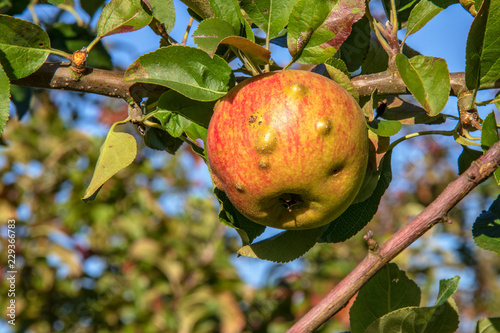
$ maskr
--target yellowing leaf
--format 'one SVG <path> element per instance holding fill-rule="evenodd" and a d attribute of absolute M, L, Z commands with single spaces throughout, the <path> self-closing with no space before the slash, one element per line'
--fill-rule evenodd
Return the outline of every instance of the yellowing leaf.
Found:
<path fill-rule="evenodd" d="M 94 195 L 100 188 L 103 184 L 119 171 L 131 164 L 135 158 L 137 153 L 137 145 L 134 137 L 130 134 L 119 132 L 114 132 L 112 127 L 106 139 L 101 148 L 99 157 L 91 182 L 84 195 L 83 200 L 87 201 L 91 200 Z"/>

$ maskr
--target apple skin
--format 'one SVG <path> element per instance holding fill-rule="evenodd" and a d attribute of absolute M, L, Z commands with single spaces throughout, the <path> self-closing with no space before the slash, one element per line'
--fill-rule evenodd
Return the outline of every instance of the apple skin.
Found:
<path fill-rule="evenodd" d="M 235 87 L 217 103 L 208 128 L 207 145 L 208 160 L 214 185 L 225 193 L 234 206 L 245 216 L 256 223 L 280 229 L 295 230 L 316 228 L 330 223 L 349 207 L 362 185 L 367 165 L 369 144 L 365 119 L 359 106 L 353 97 L 337 83 L 316 73 L 298 70 L 284 70 L 277 72 L 271 72 L 248 79 Z"/>

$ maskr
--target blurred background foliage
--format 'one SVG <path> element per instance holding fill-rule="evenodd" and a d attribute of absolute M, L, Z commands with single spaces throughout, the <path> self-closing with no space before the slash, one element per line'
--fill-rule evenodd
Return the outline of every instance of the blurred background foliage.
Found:
<path fill-rule="evenodd" d="M 218 222 L 216 201 L 208 184 L 197 179 L 196 170 L 205 166 L 185 147 L 174 155 L 140 146 L 135 162 L 106 183 L 95 201 L 84 204 L 81 198 L 91 178 L 103 138 L 94 128 L 101 126 L 106 129 L 114 122 L 125 118 L 127 110 L 125 103 L 69 92 L 51 92 L 14 87 L 13 94 L 15 105 L 0 147 L 0 276 L 0 331 L 13 332 L 223 332 L 282 332 L 322 299 L 368 252 L 362 236 L 372 229 L 376 240 L 382 242 L 426 207 L 457 174 L 456 160 L 460 152 L 450 148 L 449 142 L 426 137 L 403 144 L 401 152 L 412 152 L 412 157 L 395 155 L 393 183 L 383 198 L 377 215 L 361 233 L 341 244 L 318 244 L 299 261 L 300 270 L 281 264 L 268 264 L 265 270 L 252 270 L 257 260 L 236 257 L 235 253 L 240 245 L 236 234 Z M 471 332 L 475 318 L 500 314 L 500 263 L 497 255 L 476 247 L 471 237 L 471 225 L 482 209 L 487 209 L 499 192 L 497 185 L 488 180 L 449 215 L 453 223 L 437 226 L 394 260 L 423 289 L 423 305 L 435 298 L 439 279 L 461 275 L 460 289 L 455 298 L 460 309 L 461 331 Z M 55 47 L 70 51 L 78 49 L 92 39 L 87 27 L 57 22 L 66 14 L 62 12 L 42 18 Z M 16 219 L 16 294 L 17 314 L 15 327 L 6 325 L 7 284 L 6 221 Z M 349 305 L 320 328 L 319 332 L 336 332 L 349 330 Z M 112 64 L 107 50 L 99 45 L 91 65 L 102 68 L 111 68 Z M 0 9 L 9 14 L 21 13 L 29 1 L 7 1 L 7 6 Z M 86 1 L 83 9 L 92 17 L 103 0 Z M 133 126 L 121 126 L 121 130 L 140 136 Z M 89 105 L 96 107 L 99 114 L 88 114 Z M 264 275 L 252 279 L 248 276 L 260 272 Z M 260 284 L 248 284 L 249 280 L 259 280 Z M 250 269 L 241 270 L 241 265 L 249 265 Z"/>

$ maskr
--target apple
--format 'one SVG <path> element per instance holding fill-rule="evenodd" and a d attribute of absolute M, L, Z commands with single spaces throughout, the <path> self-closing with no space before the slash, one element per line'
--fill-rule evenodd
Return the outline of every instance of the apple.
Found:
<path fill-rule="evenodd" d="M 320 227 L 332 221 L 345 211 L 355 198 L 362 184 L 367 166 L 369 145 L 365 119 L 357 102 L 346 90 L 330 79 L 315 73 L 299 70 L 285 70 L 263 74 L 246 80 L 232 89 L 216 105 L 208 128 L 207 147 L 208 162 L 213 182 L 216 187 L 225 192 L 232 204 L 245 216 L 256 223 L 280 229 L 297 230 Z"/>

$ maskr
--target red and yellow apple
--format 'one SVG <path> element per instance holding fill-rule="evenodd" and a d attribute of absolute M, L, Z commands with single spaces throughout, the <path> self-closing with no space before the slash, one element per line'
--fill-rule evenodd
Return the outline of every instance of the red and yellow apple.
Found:
<path fill-rule="evenodd" d="M 216 187 L 225 192 L 232 204 L 245 216 L 256 223 L 280 229 L 295 230 L 315 228 L 329 223 L 343 213 L 356 197 L 364 179 L 368 157 L 368 139 L 364 116 L 355 99 L 337 83 L 321 75 L 306 71 L 294 70 L 285 70 L 277 72 L 271 72 L 248 79 L 234 88 L 217 103 L 208 129 L 207 152 L 212 179 Z"/>

